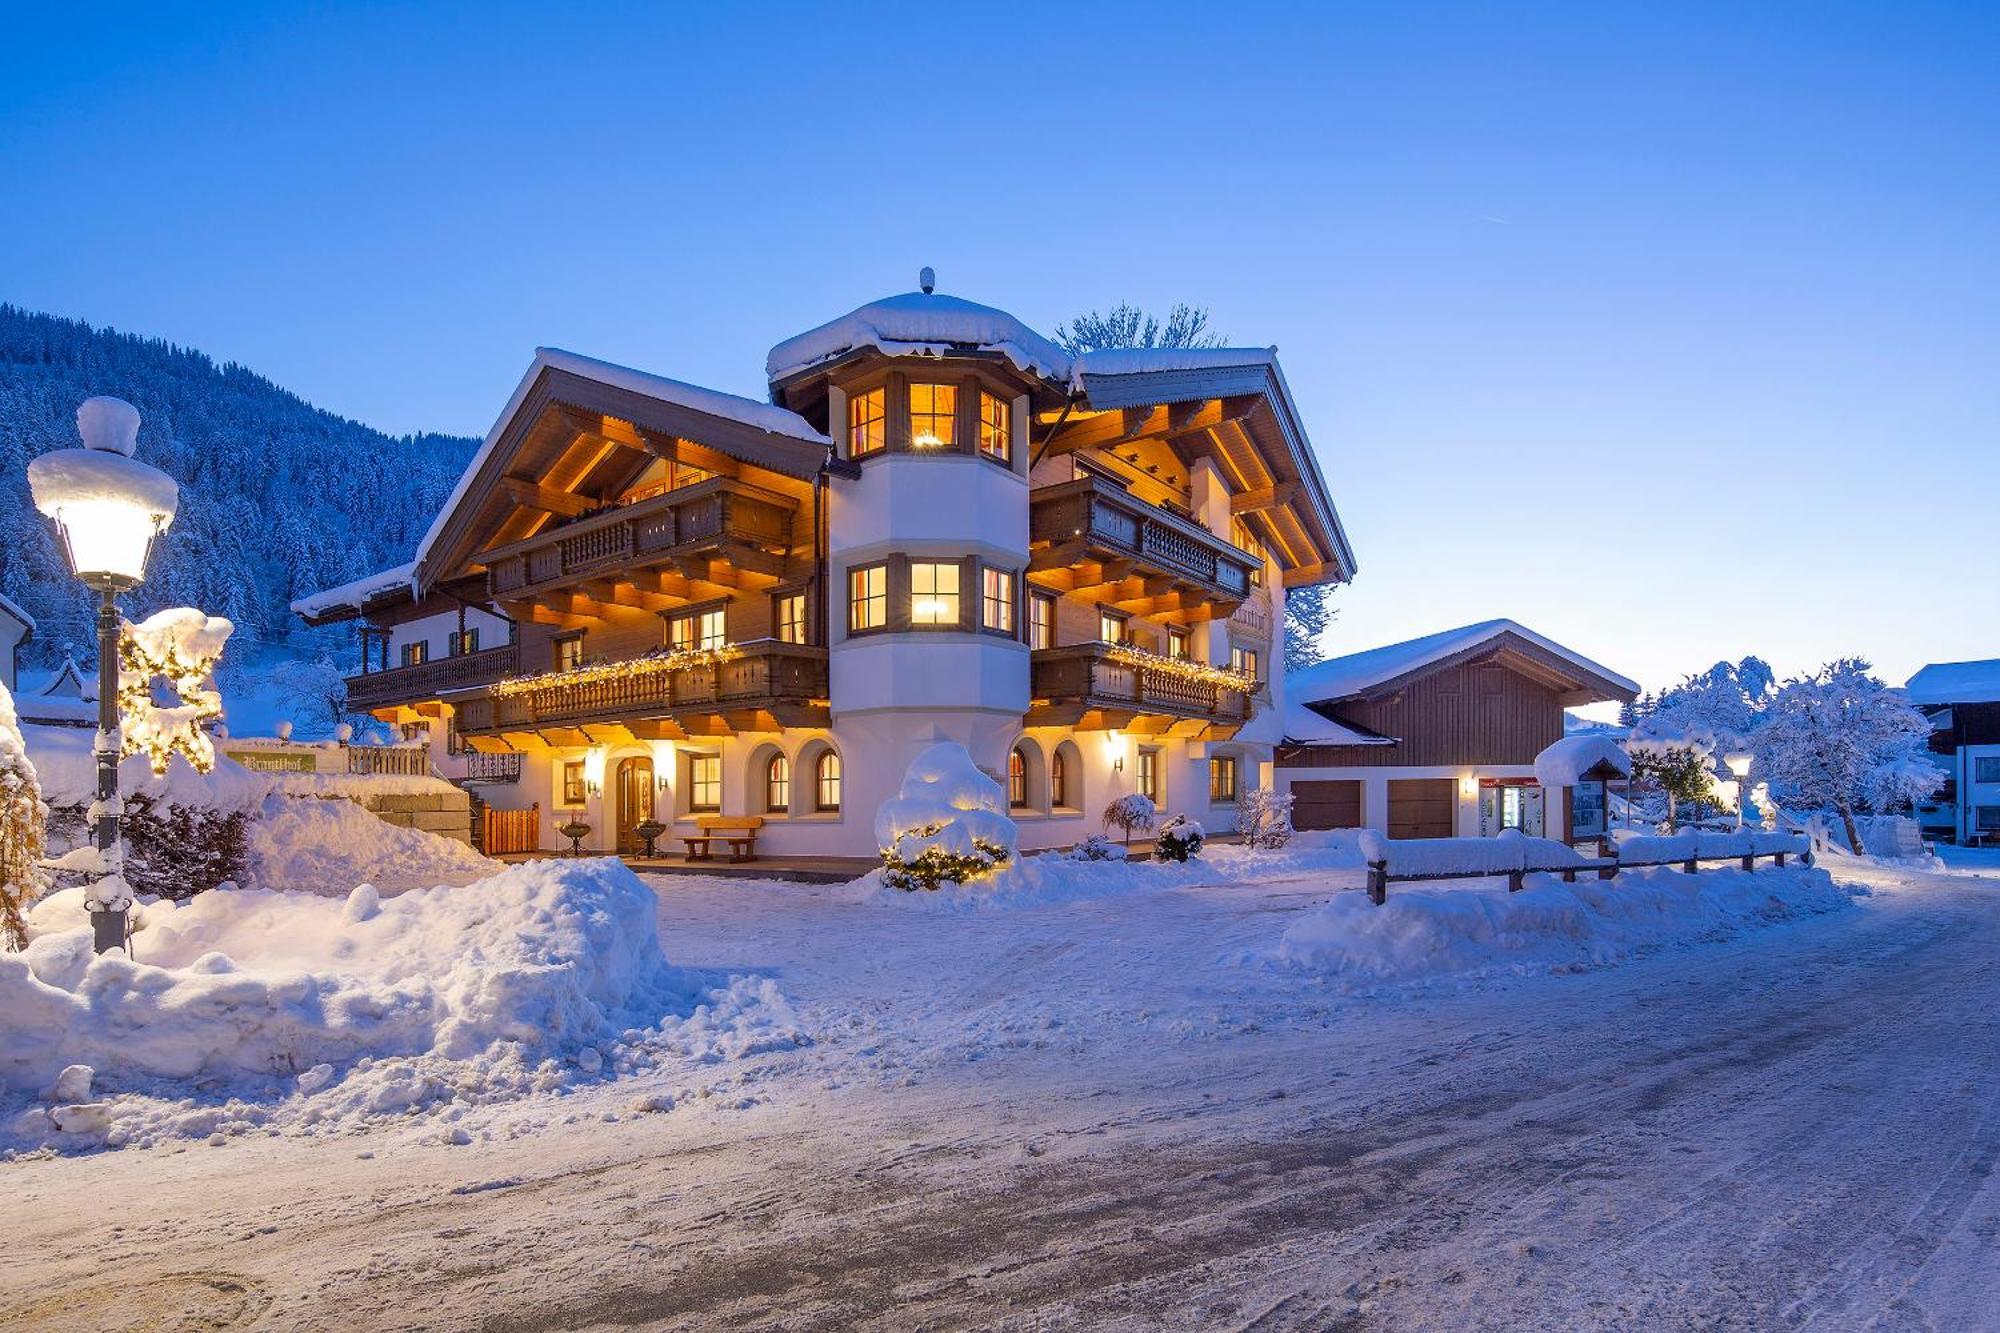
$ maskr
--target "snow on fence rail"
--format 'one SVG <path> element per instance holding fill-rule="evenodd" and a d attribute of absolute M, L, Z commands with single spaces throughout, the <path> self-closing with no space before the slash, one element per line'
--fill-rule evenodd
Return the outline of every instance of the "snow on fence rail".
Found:
<path fill-rule="evenodd" d="M 1555 873 L 1574 884 L 1580 872 L 1593 872 L 1602 880 L 1614 879 L 1621 870 L 1676 865 L 1689 874 L 1698 873 L 1700 861 L 1736 860 L 1744 871 L 1753 871 L 1756 859 L 1769 856 L 1782 868 L 1788 856 L 1798 855 L 1811 864 L 1811 840 L 1802 834 L 1746 830 L 1724 833 L 1696 830 L 1670 835 L 1623 836 L 1603 844 L 1601 855 L 1591 857 L 1557 840 L 1529 837 L 1510 830 L 1496 837 L 1390 840 L 1371 830 L 1361 834 L 1360 847 L 1367 864 L 1367 892 L 1376 906 L 1386 903 L 1388 883 L 1507 877 L 1509 891 L 1521 891 L 1527 873 Z"/>

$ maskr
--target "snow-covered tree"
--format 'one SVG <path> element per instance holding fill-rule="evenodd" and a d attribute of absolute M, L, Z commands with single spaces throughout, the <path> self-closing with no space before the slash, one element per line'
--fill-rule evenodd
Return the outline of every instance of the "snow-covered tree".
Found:
<path fill-rule="evenodd" d="M 0 944 L 15 950 L 25 945 L 25 910 L 45 889 L 48 878 L 42 866 L 47 815 L 35 769 L 28 756 L 19 728 L 11 693 L 0 684 Z"/>
<path fill-rule="evenodd" d="M 1312 585 L 1287 590 L 1285 597 L 1285 666 L 1287 670 L 1296 670 L 1323 660 L 1325 655 L 1321 640 L 1338 612 L 1329 604 L 1334 585 Z"/>
<path fill-rule="evenodd" d="M 1687 676 L 1679 683 L 1641 701 L 1634 709 L 1634 723 L 1643 718 L 1652 724 L 1657 734 L 1703 735 L 1717 747 L 1730 748 L 1745 744 L 1761 722 L 1776 685 L 1772 669 L 1760 658 L 1748 655 L 1736 663 L 1721 661 L 1702 673 Z"/>
<path fill-rule="evenodd" d="M 1275 849 L 1284 847 L 1293 836 L 1292 813 L 1295 797 L 1291 792 L 1261 787 L 1243 792 L 1235 805 L 1235 829 L 1243 838 L 1246 845 L 1253 848 Z"/>
<path fill-rule="evenodd" d="M 1711 737 L 1669 731 L 1648 718 L 1641 720 L 1625 744 L 1632 763 L 1630 779 L 1637 788 L 1658 790 L 1665 798 L 1665 821 L 1668 832 L 1676 830 L 1680 805 L 1710 801 L 1714 788 L 1714 749 Z"/>
<path fill-rule="evenodd" d="M 1128 845 L 1136 834 L 1150 832 L 1155 825 L 1157 810 L 1154 802 L 1143 794 L 1133 793 L 1117 797 L 1108 804 L 1102 815 L 1102 824 L 1107 833 L 1116 830 L 1124 844 Z"/>
<path fill-rule="evenodd" d="M 1017 855 L 1018 837 L 1002 785 L 976 767 L 966 748 L 953 742 L 940 742 L 928 748 L 910 764 L 898 795 L 879 806 L 874 827 L 884 864 L 883 882 L 890 887 L 911 891 L 973 881 L 1005 865 Z"/>
<path fill-rule="evenodd" d="M 1115 348 L 1197 348 L 1224 346 L 1225 337 L 1209 328 L 1209 310 L 1176 302 L 1164 320 L 1128 303 L 1121 303 L 1108 312 L 1091 311 L 1056 326 L 1053 339 L 1072 356 L 1088 351 Z"/>
<path fill-rule="evenodd" d="M 1872 675 L 1868 661 L 1846 657 L 1786 682 L 1771 700 L 1753 742 L 1758 765 L 1775 790 L 1806 806 L 1832 809 L 1841 818 L 1850 848 L 1863 847 L 1854 819 L 1855 808 L 1921 800 L 1942 785 L 1945 775 L 1925 758 L 1931 727 L 1923 715 Z"/>

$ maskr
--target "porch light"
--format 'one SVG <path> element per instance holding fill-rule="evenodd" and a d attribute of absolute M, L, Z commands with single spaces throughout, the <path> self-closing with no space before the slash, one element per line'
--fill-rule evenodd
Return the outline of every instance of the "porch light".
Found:
<path fill-rule="evenodd" d="M 1459 780 L 1459 790 L 1461 795 L 1468 798 L 1478 795 L 1479 786 L 1477 776 L 1468 774 L 1462 776 Z"/>
<path fill-rule="evenodd" d="M 1749 803 L 1750 793 L 1747 779 L 1754 757 L 1750 752 L 1739 750 L 1727 753 L 1724 757 L 1724 763 L 1735 778 L 1737 814 L 1737 826 L 1740 831 L 1746 826 L 1745 810 Z"/>
<path fill-rule="evenodd" d="M 584 776 L 586 791 L 593 796 L 602 793 L 606 764 L 606 752 L 600 747 L 594 747 L 587 751 L 584 760 Z"/>

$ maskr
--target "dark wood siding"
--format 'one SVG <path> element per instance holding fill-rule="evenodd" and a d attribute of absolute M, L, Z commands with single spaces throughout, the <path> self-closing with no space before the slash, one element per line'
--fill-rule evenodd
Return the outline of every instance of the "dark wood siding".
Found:
<path fill-rule="evenodd" d="M 1532 763 L 1538 753 L 1563 736 L 1563 708 L 1555 691 L 1499 664 L 1470 663 L 1447 667 L 1412 681 L 1396 693 L 1382 698 L 1353 700 L 1335 707 L 1339 720 L 1400 741 L 1394 746 L 1314 746 L 1281 748 L 1276 761 L 1284 767 L 1358 766 L 1518 765 Z"/>
<path fill-rule="evenodd" d="M 1362 783 L 1358 780 L 1295 781 L 1289 788 L 1295 799 L 1293 814 L 1293 826 L 1304 831 L 1361 827 Z"/>
<path fill-rule="evenodd" d="M 1454 779 L 1391 779 L 1388 783 L 1388 833 L 1391 838 L 1448 838 L 1454 834 Z"/>

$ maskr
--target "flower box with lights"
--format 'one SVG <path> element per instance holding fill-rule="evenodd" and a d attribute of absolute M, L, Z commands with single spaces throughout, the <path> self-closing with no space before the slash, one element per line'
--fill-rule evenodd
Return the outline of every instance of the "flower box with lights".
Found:
<path fill-rule="evenodd" d="M 564 670 L 502 680 L 492 685 L 490 691 L 495 698 L 514 698 L 542 691 L 566 689 L 609 681 L 625 681 L 671 676 L 674 672 L 718 665 L 739 655 L 739 650 L 733 645 L 726 644 L 719 647 L 670 649 L 623 661 L 592 663 Z"/>
<path fill-rule="evenodd" d="M 1151 674 L 1156 674 L 1190 684 L 1248 693 L 1256 689 L 1259 681 L 1252 675 L 1231 669 L 1155 653 L 1129 645 L 1112 645 L 1105 655 L 1109 661 Z"/>

